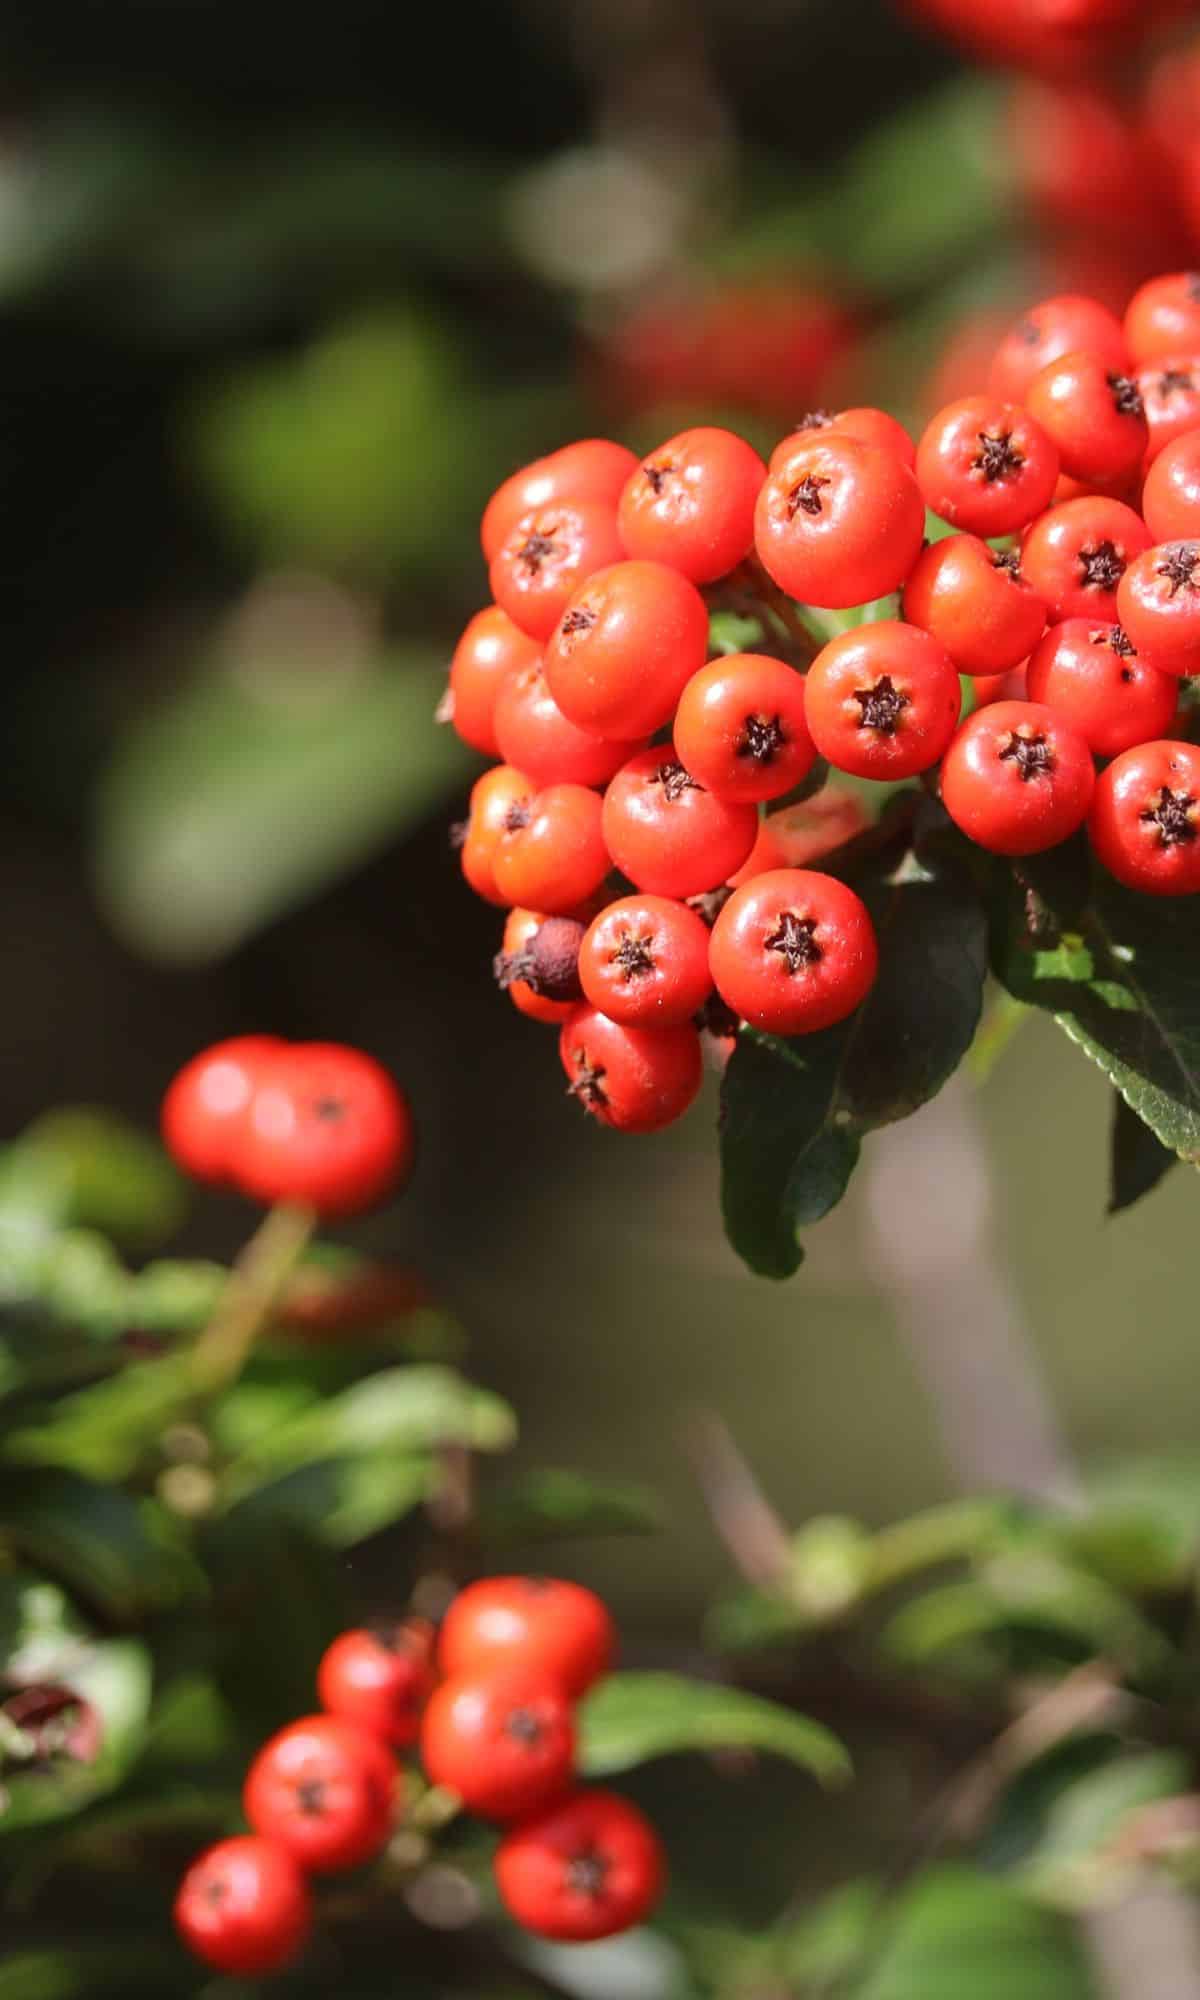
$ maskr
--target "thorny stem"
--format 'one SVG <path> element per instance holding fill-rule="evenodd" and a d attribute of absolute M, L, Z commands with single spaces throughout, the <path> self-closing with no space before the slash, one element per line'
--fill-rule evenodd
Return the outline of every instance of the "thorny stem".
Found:
<path fill-rule="evenodd" d="M 316 1226 L 316 1211 L 307 1204 L 278 1203 L 270 1209 L 235 1261 L 215 1312 L 192 1348 L 190 1367 L 196 1389 L 209 1395 L 233 1382 L 242 1371 L 256 1341 L 283 1296 Z"/>

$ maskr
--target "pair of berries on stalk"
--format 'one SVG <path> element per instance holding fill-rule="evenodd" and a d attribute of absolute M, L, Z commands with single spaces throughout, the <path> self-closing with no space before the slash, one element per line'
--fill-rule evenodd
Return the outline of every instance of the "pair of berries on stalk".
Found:
<path fill-rule="evenodd" d="M 409 1103 L 387 1072 L 367 1053 L 336 1043 L 291 1044 L 277 1037 L 243 1036 L 217 1043 L 196 1056 L 176 1075 L 164 1099 L 161 1119 L 164 1141 L 179 1166 L 196 1179 L 229 1187 L 264 1203 L 286 1202 L 307 1205 L 329 1218 L 352 1214 L 372 1206 L 403 1183 L 410 1170 L 415 1147 Z"/>
<path fill-rule="evenodd" d="M 493 1860 L 497 1891 L 509 1914 L 525 1928 L 553 1939 L 586 1942 L 641 1922 L 661 1893 L 665 1870 L 659 1841 L 639 1810 L 613 1793 L 575 1787 L 573 1703 L 607 1670 L 613 1647 L 612 1621 L 600 1600 L 579 1585 L 511 1576 L 470 1585 L 451 1604 L 437 1640 L 425 1622 L 413 1620 L 343 1633 L 324 1654 L 317 1677 L 323 1713 L 290 1725 L 265 1744 L 248 1771 L 242 1802 L 253 1833 L 220 1842 L 200 1856 L 186 1873 L 174 1906 L 177 1926 L 188 1948 L 219 1969 L 250 1976 L 278 1969 L 295 1958 L 311 1931 L 309 1877 L 357 1868 L 378 1856 L 395 1830 L 404 1797 L 394 1753 L 418 1746 L 428 1779 L 456 1797 L 466 1811 L 505 1827 Z"/>
<path fill-rule="evenodd" d="M 1182 272 L 1143 286 L 1122 322 L 1096 301 L 1068 295 L 1043 302 L 999 346 L 986 390 L 940 410 L 916 443 L 887 412 L 866 407 L 807 416 L 764 462 L 745 441 L 715 427 L 684 431 L 641 460 L 605 439 L 572 444 L 509 478 L 486 506 L 481 533 L 495 602 L 468 624 L 452 661 L 447 709 L 464 740 L 500 761 L 475 784 L 462 840 L 462 872 L 480 896 L 510 910 L 497 972 L 521 1010 L 557 1024 L 569 1088 L 603 1123 L 653 1131 L 686 1110 L 701 1080 L 700 1025 L 797 1035 L 835 1025 L 861 1004 L 876 976 L 878 949 L 868 909 L 844 881 L 806 865 L 834 853 L 868 817 L 843 787 L 791 804 L 819 758 L 856 781 L 934 784 L 957 827 L 986 851 L 1016 857 L 1055 846 L 1086 822 L 1098 858 L 1125 885 L 1168 896 L 1200 889 L 1200 752 L 1181 737 L 1180 681 L 1200 670 L 1200 388 L 1165 413 L 1148 408 L 1142 381 L 1200 367 L 1200 279 Z M 708 659 L 710 608 L 753 612 L 765 650 Z M 820 646 L 802 609 L 878 611 Z M 927 542 L 927 509 L 952 532 Z"/>

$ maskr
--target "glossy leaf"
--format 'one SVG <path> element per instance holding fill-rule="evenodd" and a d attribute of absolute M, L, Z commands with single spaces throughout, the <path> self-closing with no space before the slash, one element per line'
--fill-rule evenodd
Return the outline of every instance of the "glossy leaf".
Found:
<path fill-rule="evenodd" d="M 626 1771 L 665 1754 L 741 1749 L 775 1754 L 798 1765 L 826 1785 L 838 1782 L 849 1776 L 849 1759 L 843 1747 L 824 1726 L 764 1699 L 733 1688 L 666 1673 L 614 1673 L 586 1698 L 580 1710 L 583 1768 L 594 1777 Z"/>
<path fill-rule="evenodd" d="M 1110 1148 L 1110 1174 L 1108 1212 L 1112 1214 L 1124 1210 L 1153 1190 L 1178 1160 L 1178 1155 L 1164 1145 L 1118 1092 L 1113 1091 Z"/>

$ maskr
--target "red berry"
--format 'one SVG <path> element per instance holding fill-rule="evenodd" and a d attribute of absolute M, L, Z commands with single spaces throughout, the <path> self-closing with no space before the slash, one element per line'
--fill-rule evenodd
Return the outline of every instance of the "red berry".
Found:
<path fill-rule="evenodd" d="M 755 539 L 758 556 L 774 581 L 792 597 L 820 607 L 840 608 L 872 601 L 899 587 L 919 553 L 924 533 L 924 508 L 913 473 L 894 453 L 831 430 L 801 444 L 778 460 L 761 490 L 756 510 Z"/>
<path fill-rule="evenodd" d="M 626 1025 L 651 1027 L 683 1025 L 693 1019 L 712 989 L 708 960 L 708 929 L 700 917 L 682 901 L 650 895 L 629 896 L 611 904 L 594 919 L 580 946 L 579 973 L 586 999 L 610 1019 Z"/>
<path fill-rule="evenodd" d="M 1147 529 L 1156 542 L 1200 537 L 1200 432 L 1199 428 L 1175 439 L 1166 445 L 1150 466 L 1143 489 L 1142 506 Z"/>
<path fill-rule="evenodd" d="M 160 1118 L 163 1141 L 177 1164 L 196 1179 L 220 1184 L 234 1182 L 253 1094 L 268 1063 L 285 1045 L 278 1037 L 244 1036 L 222 1041 L 199 1053 L 178 1072 L 165 1094 Z"/>
<path fill-rule="evenodd" d="M 753 544 L 755 502 L 767 470 L 754 448 L 728 430 L 700 426 L 674 436 L 647 457 L 629 477 L 617 511 L 620 534 L 628 557 L 664 562 L 698 584 L 710 583 L 727 574 L 745 558 Z"/>
<path fill-rule="evenodd" d="M 1135 379 L 1113 367 L 1094 352 L 1077 350 L 1055 359 L 1036 376 L 1026 392 L 1025 405 L 1057 449 L 1061 471 L 1072 479 L 1106 485 L 1130 479 L 1141 466 L 1150 437 L 1140 392 Z"/>
<path fill-rule="evenodd" d="M 685 897 L 718 886 L 746 860 L 754 844 L 758 821 L 754 805 L 726 801 L 701 785 L 669 751 L 652 747 L 631 758 L 611 782 L 604 796 L 602 821 L 604 841 L 615 865 L 639 888 L 665 897 Z"/>
<path fill-rule="evenodd" d="M 831 876 L 799 869 L 778 869 L 759 875 L 734 892 L 717 918 L 710 941 L 710 969 L 719 994 L 740 1018 L 767 1031 L 786 1035 L 806 1033 L 831 1026 L 851 1013 L 865 998 L 876 978 L 878 954 L 874 929 L 867 908 L 851 889 Z"/>
<path fill-rule="evenodd" d="M 1145 464 L 1147 471 L 1166 446 L 1179 437 L 1194 432 L 1200 424 L 1200 356 L 1188 355 L 1176 357 L 1163 357 L 1139 371 L 1136 380 L 1149 430 Z M 1143 493 L 1143 514 L 1147 512 Z"/>
<path fill-rule="evenodd" d="M 344 1632 L 328 1647 L 318 1667 L 317 1693 L 325 1710 L 358 1726 L 398 1749 L 417 1741 L 422 1710 L 435 1685 L 432 1629 L 424 1620 L 392 1620 Z"/>
<path fill-rule="evenodd" d="M 1031 382 L 1045 366 L 1065 353 L 1078 350 L 1092 351 L 1117 370 L 1127 369 L 1130 358 L 1121 324 L 1114 314 L 1096 300 L 1079 295 L 1063 294 L 1044 300 L 1020 317 L 995 353 L 989 377 L 990 393 L 1012 403 L 1021 403 Z"/>
<path fill-rule="evenodd" d="M 699 1035 L 693 1027 L 634 1028 L 618 1024 L 585 1004 L 576 1008 L 560 1032 L 560 1056 L 570 1092 L 589 1114 L 616 1130 L 646 1134 L 663 1128 L 680 1118 L 693 1102 L 702 1081 L 702 1056 Z"/>
<path fill-rule="evenodd" d="M 681 694 L 674 722 L 674 748 L 680 761 L 704 787 L 725 801 L 750 803 L 781 797 L 807 776 L 816 754 L 805 720 L 804 679 L 776 658 L 750 653 L 731 655 L 712 661 L 693 676 Z"/>
<path fill-rule="evenodd" d="M 500 1821 L 521 1817 L 558 1798 L 570 1783 L 574 1769 L 575 1734 L 568 1694 L 543 1664 L 518 1663 L 478 1666 L 458 1673 L 441 1684 L 425 1709 L 420 1738 L 422 1761 L 430 1781 L 457 1795 L 471 1814 Z"/>
<path fill-rule="evenodd" d="M 1118 616 L 1133 642 L 1151 664 L 1169 673 L 1184 676 L 1200 672 L 1200 540 L 1173 540 L 1149 548 L 1128 566 L 1117 593 Z"/>
<path fill-rule="evenodd" d="M 444 1673 L 453 1674 L 516 1663 L 557 1678 L 571 1697 L 578 1697 L 609 1669 L 615 1648 L 614 1624 L 605 1605 L 595 1593 L 571 1581 L 533 1576 L 498 1576 L 479 1581 L 458 1592 L 444 1618 L 439 1639 L 439 1660 Z"/>
<path fill-rule="evenodd" d="M 481 540 L 486 561 L 491 562 L 519 519 L 528 512 L 567 500 L 601 501 L 615 507 L 624 484 L 638 463 L 635 454 L 623 446 L 605 439 L 584 439 L 570 444 L 514 473 L 493 494 L 484 512 L 481 527 Z"/>
<path fill-rule="evenodd" d="M 540 657 L 510 675 L 496 699 L 494 724 L 501 755 L 506 762 L 526 772 L 540 787 L 565 782 L 589 786 L 604 784 L 641 745 L 641 740 L 621 741 L 601 738 L 582 729 L 563 715 L 549 689 Z"/>
<path fill-rule="evenodd" d="M 363 1211 L 396 1190 L 410 1171 L 414 1150 L 413 1120 L 407 1100 L 381 1065 L 364 1052 L 334 1042 L 289 1045 L 273 1059 L 254 1096 L 237 1166 L 238 1186 L 262 1202 L 291 1201 L 311 1204 L 324 1216 L 343 1216 Z"/>
<path fill-rule="evenodd" d="M 504 930 L 502 948 L 494 961 L 494 977 L 521 1013 L 542 1023 L 559 1024 L 566 1019 L 582 994 L 577 966 L 584 925 L 573 917 L 553 917 L 518 906 L 510 911 Z"/>
<path fill-rule="evenodd" d="M 510 1915 L 528 1931 L 556 1940 L 583 1942 L 613 1935 L 640 1923 L 656 1906 L 665 1885 L 665 1859 L 658 1839 L 645 1817 L 631 1803 L 605 1790 L 582 1791 L 508 1832 L 499 1844 L 494 1864 L 498 1892 Z"/>
<path fill-rule="evenodd" d="M 948 405 L 933 418 L 918 443 L 915 473 L 926 505 L 948 522 L 985 537 L 1008 534 L 1028 524 L 1050 501 L 1059 472 L 1058 451 L 1039 423 L 1022 408 L 988 396 L 970 396 Z"/>
<path fill-rule="evenodd" d="M 819 752 L 836 768 L 856 776 L 889 781 L 911 776 L 937 763 L 953 734 L 961 710 L 961 689 L 957 669 L 940 641 L 918 627 L 889 620 L 850 629 L 823 647 L 806 676 L 806 711 L 810 732 Z"/>
<path fill-rule="evenodd" d="M 241 1835 L 218 1843 L 199 1855 L 186 1872 L 174 1903 L 174 1920 L 181 1939 L 192 1953 L 221 1972 L 251 1978 L 278 1970 L 293 1960 L 307 1939 L 311 1925 L 310 1896 L 305 1878 L 292 1856 L 274 1841 Z"/>
<path fill-rule="evenodd" d="M 1132 747 L 1112 762 L 1098 779 L 1088 825 L 1090 843 L 1103 865 L 1125 886 L 1153 895 L 1170 896 L 1200 893 L 1200 748 L 1187 742 L 1157 741 Z"/>
<path fill-rule="evenodd" d="M 920 556 L 904 588 L 903 605 L 904 618 L 928 632 L 943 645 L 960 673 L 984 675 L 1002 674 L 1023 661 L 1042 633 L 1046 617 L 1045 605 L 1029 584 L 1015 551 L 995 551 L 977 536 L 954 534 L 929 545 Z"/>
<path fill-rule="evenodd" d="M 1034 702 L 1000 701 L 975 711 L 962 725 L 942 764 L 942 800 L 953 821 L 975 842 L 988 851 L 1016 856 L 1042 851 L 1066 839 L 1085 819 L 1094 784 L 1094 768 L 1086 741 L 1051 708 Z"/>
<path fill-rule="evenodd" d="M 813 411 L 802 418 L 796 428 L 775 447 L 768 464 L 770 472 L 799 445 L 813 440 L 832 431 L 855 438 L 862 442 L 889 451 L 911 469 L 915 459 L 915 444 L 904 426 L 886 411 L 870 406 L 858 406 L 834 413 L 826 410 Z"/>
<path fill-rule="evenodd" d="M 493 867 L 497 891 L 510 904 L 536 908 L 552 914 L 567 914 L 596 891 L 609 871 L 609 858 L 602 831 L 602 808 L 599 794 L 575 783 L 554 784 L 534 794 L 525 807 L 512 812 L 496 844 Z"/>
<path fill-rule="evenodd" d="M 1129 351 L 1139 368 L 1163 356 L 1200 350 L 1200 273 L 1179 272 L 1152 279 L 1140 287 L 1131 300 L 1125 313 L 1124 332 Z"/>
<path fill-rule="evenodd" d="M 509 827 L 525 823 L 529 804 L 537 788 L 527 774 L 508 765 L 498 765 L 485 772 L 472 789 L 461 856 L 462 871 L 471 888 L 487 901 L 503 905 L 507 900 L 497 888 L 494 871 L 495 855 L 501 836 Z"/>
<path fill-rule="evenodd" d="M 1021 566 L 1029 586 L 1045 601 L 1052 621 L 1075 617 L 1089 617 L 1101 623 L 1117 620 L 1117 587 L 1129 563 L 1149 545 L 1149 535 L 1139 516 L 1121 502 L 1101 495 L 1072 499 L 1050 509 L 1031 525 L 1022 543 Z"/>
<path fill-rule="evenodd" d="M 376 1855 L 388 1840 L 399 1793 L 397 1773 L 391 1754 L 375 1736 L 341 1717 L 317 1715 L 290 1724 L 268 1741 L 251 1764 L 244 1787 L 243 1802 L 246 1815 L 254 1831 L 284 1847 L 305 1872 L 324 1873 L 352 1869 Z"/>
<path fill-rule="evenodd" d="M 449 686 L 452 702 L 451 719 L 457 734 L 469 745 L 490 757 L 500 753 L 493 720 L 497 697 L 510 673 L 539 660 L 539 646 L 495 604 L 473 615 L 458 642 L 450 665 Z"/>
<path fill-rule="evenodd" d="M 590 579 L 570 600 L 545 650 L 545 673 L 552 694 L 562 712 L 585 731 L 625 741 L 652 733 L 670 720 L 683 685 L 705 660 L 708 644 L 708 611 L 698 589 L 677 571 L 659 563 L 631 561 L 613 565 Z"/>
<path fill-rule="evenodd" d="M 549 638 L 575 588 L 597 570 L 618 560 L 623 552 L 613 507 L 604 501 L 561 501 L 521 515 L 491 561 L 489 578 L 494 599 L 524 631 L 541 641 Z"/>
<path fill-rule="evenodd" d="M 1177 679 L 1146 664 L 1120 626 L 1074 618 L 1050 629 L 1031 655 L 1026 672 L 1028 698 L 1052 708 L 1083 737 L 1095 755 L 1106 759 L 1150 738 L 1161 736 L 1173 720 L 1178 693 Z"/>

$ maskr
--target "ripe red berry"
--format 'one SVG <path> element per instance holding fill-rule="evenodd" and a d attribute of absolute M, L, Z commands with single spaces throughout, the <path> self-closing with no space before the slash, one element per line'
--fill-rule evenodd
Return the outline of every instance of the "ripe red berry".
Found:
<path fill-rule="evenodd" d="M 1025 526 L 1049 504 L 1059 472 L 1058 451 L 1039 423 L 1022 408 L 987 396 L 970 396 L 948 405 L 931 420 L 917 445 L 916 476 L 926 505 L 949 523 L 985 537 L 1007 534 Z"/>
<path fill-rule="evenodd" d="M 1141 368 L 1159 357 L 1200 350 L 1200 274 L 1188 271 L 1153 278 L 1139 288 L 1126 308 L 1124 334 L 1132 359 Z"/>
<path fill-rule="evenodd" d="M 943 762 L 941 788 L 942 800 L 953 821 L 976 843 L 990 852 L 1012 855 L 1036 853 L 1065 840 L 1085 819 L 1092 794 L 1095 768 L 1085 739 L 1048 707 L 1034 702 L 1000 701 L 975 711 L 962 725 Z"/>
<path fill-rule="evenodd" d="M 328 1873 L 354 1868 L 376 1855 L 388 1839 L 399 1794 L 398 1779 L 393 1757 L 376 1736 L 339 1716 L 317 1715 L 290 1724 L 267 1742 L 249 1768 L 242 1797 L 246 1816 L 254 1831 L 284 1847 L 306 1873 Z"/>
<path fill-rule="evenodd" d="M 1136 646 L 1151 664 L 1171 674 L 1186 676 L 1200 672 L 1200 540 L 1172 540 L 1149 548 L 1131 563 L 1122 578 L 1117 595 L 1118 617 Z"/>
<path fill-rule="evenodd" d="M 1076 350 L 1053 361 L 1036 376 L 1026 392 L 1025 405 L 1057 449 L 1061 471 L 1071 478 L 1106 486 L 1130 479 L 1141 466 L 1150 437 L 1140 392 L 1134 378 L 1114 368 L 1095 352 Z"/>
<path fill-rule="evenodd" d="M 604 797 L 602 820 L 604 842 L 617 868 L 639 888 L 658 895 L 682 898 L 718 886 L 746 860 L 754 844 L 758 822 L 754 805 L 726 801 L 703 787 L 669 751 L 652 746 L 631 759 L 609 784 Z"/>
<path fill-rule="evenodd" d="M 253 1097 L 237 1165 L 238 1184 L 243 1191 L 264 1202 L 291 1201 L 311 1204 L 324 1216 L 343 1216 L 361 1212 L 395 1191 L 409 1174 L 414 1152 L 414 1127 L 408 1102 L 386 1070 L 365 1052 L 335 1043 L 290 1044 L 272 1060 Z"/>
<path fill-rule="evenodd" d="M 1169 442 L 1156 457 L 1148 470 L 1142 493 L 1142 507 L 1148 532 L 1156 542 L 1200 537 L 1200 427 Z"/>
<path fill-rule="evenodd" d="M 495 701 L 511 671 L 533 664 L 540 658 L 537 642 L 519 628 L 506 613 L 494 604 L 473 615 L 457 643 L 450 667 L 451 720 L 456 733 L 470 746 L 491 757 L 500 754 L 494 721 Z"/>
<path fill-rule="evenodd" d="M 1108 623 L 1117 620 L 1117 587 L 1127 567 L 1149 544 L 1149 534 L 1139 516 L 1121 502 L 1103 495 L 1072 499 L 1052 508 L 1032 524 L 1023 540 L 1020 565 L 1032 590 L 1045 601 L 1052 621 L 1081 616 Z"/>
<path fill-rule="evenodd" d="M 178 1166 L 198 1180 L 220 1184 L 234 1182 L 252 1097 L 267 1063 L 285 1046 L 278 1037 L 243 1036 L 216 1043 L 190 1060 L 176 1075 L 164 1096 L 160 1124 L 164 1142 Z"/>
<path fill-rule="evenodd" d="M 841 608 L 875 600 L 900 586 L 919 553 L 924 533 L 924 509 L 917 483 L 908 467 L 892 452 L 835 431 L 827 431 L 780 457 L 762 488 L 756 508 L 755 541 L 758 556 L 774 582 L 790 596 L 818 607 Z"/>
<path fill-rule="evenodd" d="M 650 895 L 634 895 L 612 903 L 594 919 L 584 937 L 579 954 L 579 973 L 586 999 L 610 1019 L 631 1026 L 676 1026 L 692 1021 L 713 987 L 708 964 L 708 929 L 700 917 L 682 901 Z"/>
<path fill-rule="evenodd" d="M 1162 736 L 1174 717 L 1178 693 L 1176 679 L 1146 664 L 1121 626 L 1074 618 L 1050 629 L 1031 655 L 1026 672 L 1028 698 L 1052 708 L 1083 737 L 1095 755 L 1106 759 L 1150 738 Z"/>
<path fill-rule="evenodd" d="M 599 1596 L 584 1587 L 562 1579 L 514 1575 L 488 1578 L 469 1585 L 457 1594 L 445 1615 L 439 1638 L 439 1659 L 443 1672 L 453 1675 L 508 1664 L 520 1664 L 557 1678 L 572 1698 L 580 1696 L 609 1669 L 616 1646 L 612 1618 Z"/>
<path fill-rule="evenodd" d="M 804 416 L 793 431 L 774 448 L 767 467 L 770 472 L 798 446 L 833 431 L 889 451 L 911 469 L 915 459 L 915 444 L 904 426 L 887 412 L 872 406 L 857 406 L 840 411 L 816 410 Z"/>
<path fill-rule="evenodd" d="M 432 1629 L 424 1620 L 389 1620 L 342 1633 L 325 1652 L 318 1668 L 317 1691 L 324 1710 L 357 1725 L 395 1748 L 404 1748 L 417 1740 L 421 1714 L 435 1684 Z"/>
<path fill-rule="evenodd" d="M 707 657 L 709 612 L 697 588 L 677 571 L 657 562 L 620 562 L 590 578 L 568 604 L 545 650 L 545 673 L 551 692 L 561 711 L 581 728 L 606 737 L 627 740 L 650 734 L 670 720 L 682 688 Z"/>
<path fill-rule="evenodd" d="M 902 606 L 906 620 L 930 633 L 944 647 L 960 673 L 984 675 L 1002 674 L 1023 661 L 1043 631 L 1047 608 L 1027 580 L 1016 551 L 996 551 L 976 536 L 955 534 L 931 544 L 921 554 L 905 586 Z"/>
<path fill-rule="evenodd" d="M 575 1735 L 569 1698 L 564 1688 L 543 1666 L 522 1662 L 482 1666 L 460 1672 L 441 1684 L 426 1707 L 420 1734 L 421 1758 L 430 1781 L 459 1796 L 468 1811 L 486 1819 L 510 1820 L 539 1809 L 561 1795 L 570 1783 L 574 1769 Z"/>
<path fill-rule="evenodd" d="M 508 1832 L 499 1844 L 494 1864 L 498 1892 L 510 1915 L 524 1928 L 538 1935 L 569 1942 L 585 1942 L 613 1935 L 640 1923 L 657 1904 L 665 1883 L 665 1861 L 660 1842 L 645 1817 L 632 1804 L 609 1791 L 582 1791 Z"/>
<path fill-rule="evenodd" d="M 819 752 L 837 769 L 861 777 L 890 781 L 911 776 L 938 762 L 953 734 L 961 710 L 961 688 L 955 664 L 938 640 L 916 626 L 889 620 L 850 629 L 823 647 L 806 676 L 805 702 L 809 729 Z"/>
<path fill-rule="evenodd" d="M 683 1115 L 697 1095 L 702 1079 L 702 1056 L 699 1035 L 693 1027 L 634 1028 L 618 1024 L 586 1004 L 575 1008 L 560 1032 L 560 1059 L 568 1081 L 568 1090 L 591 1116 L 616 1130 L 647 1134 L 664 1128 Z"/>
<path fill-rule="evenodd" d="M 1136 379 L 1149 431 L 1145 460 L 1147 470 L 1167 445 L 1177 438 L 1195 431 L 1200 424 L 1200 356 L 1190 355 L 1162 357 L 1139 371 Z"/>
<path fill-rule="evenodd" d="M 510 912 L 505 925 L 502 948 L 493 963 L 494 977 L 521 1013 L 542 1023 L 559 1024 L 566 1019 L 582 994 L 577 963 L 585 925 L 575 917 L 549 915 L 517 906 Z"/>
<path fill-rule="evenodd" d="M 665 563 L 698 584 L 710 583 L 727 574 L 743 560 L 753 546 L 755 501 L 767 471 L 761 459 L 749 444 L 728 430 L 700 426 L 674 436 L 647 457 L 630 476 L 621 497 L 617 518 L 627 556 Z"/>
<path fill-rule="evenodd" d="M 1104 866 L 1127 887 L 1153 895 L 1170 896 L 1200 893 L 1200 748 L 1187 742 L 1157 741 L 1132 747 L 1112 762 L 1098 779 L 1088 825 L 1091 846 Z"/>
<path fill-rule="evenodd" d="M 305 1877 L 290 1854 L 276 1842 L 250 1836 L 240 1836 L 216 1843 L 196 1858 L 184 1876 L 174 1903 L 174 1922 L 184 1944 L 195 1955 L 220 1972 L 251 1979 L 280 1969 L 292 1960 L 304 1945 L 311 1927 L 311 1902 Z"/>
<path fill-rule="evenodd" d="M 483 774 L 472 788 L 460 860 L 464 877 L 475 892 L 487 901 L 503 905 L 507 900 L 497 888 L 494 871 L 495 854 L 502 834 L 512 825 L 524 823 L 529 804 L 537 788 L 527 774 L 507 765 L 498 765 Z"/>
<path fill-rule="evenodd" d="M 767 1031 L 787 1035 L 813 1032 L 841 1021 L 863 1001 L 875 981 L 878 963 L 877 943 L 869 913 L 859 897 L 838 879 L 816 872 L 786 868 L 759 875 L 734 892 L 718 916 L 710 940 L 710 969 L 719 994 L 740 1018 Z"/>
<path fill-rule="evenodd" d="M 494 728 L 503 759 L 525 772 L 541 787 L 566 782 L 588 786 L 604 784 L 641 745 L 641 739 L 619 741 L 590 734 L 564 716 L 551 693 L 539 658 L 511 674 L 496 698 Z"/>
<path fill-rule="evenodd" d="M 493 871 L 498 893 L 511 905 L 519 904 L 554 914 L 567 914 L 597 890 L 610 869 L 603 833 L 600 795 L 578 784 L 554 784 L 534 794 L 524 807 L 511 812 L 494 850 Z"/>
<path fill-rule="evenodd" d="M 1062 355 L 1079 349 L 1094 352 L 1115 369 L 1125 370 L 1131 361 L 1121 324 L 1114 314 L 1093 298 L 1064 293 L 1043 301 L 1023 314 L 1003 340 L 994 357 L 989 377 L 990 393 L 1012 403 L 1021 403 L 1031 382 L 1043 368 Z"/>
<path fill-rule="evenodd" d="M 638 463 L 635 454 L 623 446 L 605 439 L 585 439 L 569 444 L 513 473 L 493 494 L 482 516 L 481 539 L 485 559 L 490 563 L 517 522 L 524 514 L 564 501 L 600 501 L 615 508 L 625 482 Z"/>
<path fill-rule="evenodd" d="M 806 777 L 817 755 L 805 721 L 804 679 L 776 658 L 748 653 L 730 655 L 711 662 L 693 676 L 681 694 L 674 722 L 674 747 L 678 759 L 704 787 L 725 801 L 751 803 L 780 797 Z"/>
<path fill-rule="evenodd" d="M 489 565 L 489 581 L 495 600 L 523 630 L 540 641 L 549 638 L 575 588 L 597 570 L 620 559 L 623 552 L 613 507 L 607 502 L 574 500 L 555 503 L 520 516 Z"/>

